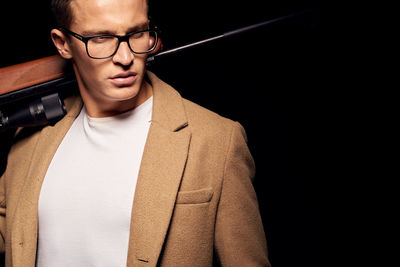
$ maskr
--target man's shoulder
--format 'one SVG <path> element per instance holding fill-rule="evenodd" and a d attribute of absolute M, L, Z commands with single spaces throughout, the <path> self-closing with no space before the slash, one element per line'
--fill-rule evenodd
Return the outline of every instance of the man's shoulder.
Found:
<path fill-rule="evenodd" d="M 232 120 L 217 113 L 199 104 L 185 98 L 183 98 L 183 103 L 189 120 L 193 120 L 197 123 L 211 123 L 215 122 L 219 124 L 230 124 L 234 122 Z"/>
<path fill-rule="evenodd" d="M 154 104 L 163 107 L 162 111 L 168 113 L 168 116 L 178 117 L 183 120 L 187 120 L 189 127 L 194 131 L 205 133 L 212 133 L 214 134 L 218 132 L 223 133 L 229 132 L 234 126 L 238 124 L 230 119 L 220 115 L 213 111 L 204 107 L 200 104 L 191 101 L 180 94 L 179 91 L 174 88 L 157 77 L 154 73 L 148 72 L 148 74 L 153 86 L 153 91 L 156 96 Z M 156 110 L 159 111 L 158 107 Z"/>
<path fill-rule="evenodd" d="M 188 120 L 188 123 L 193 132 L 201 133 L 203 135 L 211 135 L 213 136 L 218 135 L 225 136 L 230 133 L 233 129 L 240 124 L 213 111 L 202 106 L 187 99 L 183 98 L 183 102 Z"/>

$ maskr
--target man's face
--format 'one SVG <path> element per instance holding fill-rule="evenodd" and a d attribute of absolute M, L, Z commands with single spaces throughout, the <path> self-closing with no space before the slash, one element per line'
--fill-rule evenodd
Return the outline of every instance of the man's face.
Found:
<path fill-rule="evenodd" d="M 147 55 L 142 54 L 138 55 L 131 52 L 126 42 L 121 42 L 117 52 L 113 57 L 105 59 L 93 59 L 88 56 L 86 52 L 85 44 L 76 38 L 70 37 L 68 43 L 80 89 L 86 105 L 94 105 L 106 109 L 113 109 L 113 106 L 129 102 L 133 104 L 132 99 L 147 98 L 149 93 L 142 89 L 147 87 L 143 85 Z M 71 3 L 71 8 L 73 20 L 70 26 L 70 30 L 84 36 L 103 34 L 125 35 L 130 32 L 147 29 L 148 25 L 147 6 L 146 0 L 73 0 Z"/>

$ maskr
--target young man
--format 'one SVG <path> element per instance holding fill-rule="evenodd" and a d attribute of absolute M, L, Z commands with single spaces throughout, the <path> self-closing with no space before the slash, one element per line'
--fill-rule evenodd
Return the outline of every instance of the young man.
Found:
<path fill-rule="evenodd" d="M 269 266 L 265 238 L 252 181 L 254 174 L 254 164 L 247 147 L 243 128 L 237 123 L 224 118 L 182 98 L 176 91 L 146 70 L 147 53 L 154 48 L 158 36 L 149 28 L 147 0 L 53 0 L 53 7 L 61 28 L 51 30 L 51 37 L 61 56 L 72 61 L 79 88 L 80 95 L 65 100 L 68 114 L 53 127 L 46 127 L 33 133 L 20 130 L 9 156 L 7 168 L 0 182 L 0 248 L 6 252 L 6 266 L 20 267 L 77 266 L 211 266 L 216 263 L 225 266 Z"/>

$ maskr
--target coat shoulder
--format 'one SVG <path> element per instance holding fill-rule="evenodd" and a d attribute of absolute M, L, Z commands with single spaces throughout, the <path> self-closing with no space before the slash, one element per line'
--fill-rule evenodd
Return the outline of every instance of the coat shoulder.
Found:
<path fill-rule="evenodd" d="M 224 135 L 228 134 L 238 123 L 228 118 L 222 116 L 216 113 L 189 100 L 185 99 L 184 98 L 183 102 L 188 120 L 189 126 L 197 132 L 201 132 L 205 134 L 209 133 L 213 135 L 219 134 Z"/>

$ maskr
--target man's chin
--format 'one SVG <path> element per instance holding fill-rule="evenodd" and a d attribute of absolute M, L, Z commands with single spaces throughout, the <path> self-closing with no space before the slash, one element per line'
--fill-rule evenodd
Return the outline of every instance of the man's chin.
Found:
<path fill-rule="evenodd" d="M 122 101 L 128 101 L 133 99 L 137 97 L 139 92 L 133 88 L 129 87 L 126 87 L 122 88 L 114 89 L 112 93 L 107 94 L 107 98 L 111 101 L 117 101 L 115 102 Z"/>

